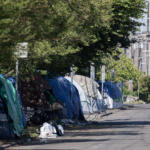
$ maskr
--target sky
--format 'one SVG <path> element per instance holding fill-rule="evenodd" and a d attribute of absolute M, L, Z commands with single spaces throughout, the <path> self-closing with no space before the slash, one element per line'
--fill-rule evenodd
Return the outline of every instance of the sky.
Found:
<path fill-rule="evenodd" d="M 141 33 L 142 32 L 146 32 L 147 30 L 147 15 L 146 13 L 142 19 L 140 19 L 140 22 L 144 23 L 146 25 L 142 25 L 140 28 Z M 150 17 L 149 19 L 149 25 L 150 23 Z M 150 32 L 150 27 L 149 30 Z M 145 11 L 147 11 L 146 9 Z M 150 1 L 150 0 L 149 0 L 149 1 Z"/>

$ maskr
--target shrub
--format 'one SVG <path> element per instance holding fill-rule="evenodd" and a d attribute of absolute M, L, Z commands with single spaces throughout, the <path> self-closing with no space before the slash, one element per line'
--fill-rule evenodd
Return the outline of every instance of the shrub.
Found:
<path fill-rule="evenodd" d="M 150 103 L 150 76 L 146 76 L 142 78 L 141 77 L 140 84 L 140 89 L 139 98 L 144 101 L 148 103 Z"/>

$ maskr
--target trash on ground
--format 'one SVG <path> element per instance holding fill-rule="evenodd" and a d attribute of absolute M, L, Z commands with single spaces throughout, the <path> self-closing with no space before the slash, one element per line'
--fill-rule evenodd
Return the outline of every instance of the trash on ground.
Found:
<path fill-rule="evenodd" d="M 63 129 L 62 125 L 57 125 L 56 127 L 57 133 L 59 136 L 63 136 L 64 134 L 64 127 Z"/>
<path fill-rule="evenodd" d="M 41 128 L 40 129 L 40 136 L 38 137 L 43 138 L 56 138 L 57 136 L 57 132 L 55 127 L 50 124 L 46 122 L 45 122 Z"/>

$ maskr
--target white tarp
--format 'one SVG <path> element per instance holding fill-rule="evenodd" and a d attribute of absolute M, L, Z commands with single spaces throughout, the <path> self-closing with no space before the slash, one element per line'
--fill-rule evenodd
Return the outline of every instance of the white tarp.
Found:
<path fill-rule="evenodd" d="M 92 98 L 102 99 L 102 97 L 98 89 L 99 86 L 98 83 L 85 76 L 77 75 L 76 75 L 72 78 L 79 83 L 84 90 L 86 94 L 88 97 L 94 99 Z"/>
<path fill-rule="evenodd" d="M 105 105 L 106 105 L 108 109 L 113 109 L 113 99 L 108 95 L 106 95 L 104 101 L 105 99 Z"/>
<path fill-rule="evenodd" d="M 83 89 L 80 85 L 81 84 L 77 83 L 74 79 L 73 82 L 74 85 L 77 89 L 78 90 L 81 102 L 83 112 L 92 113 L 92 108 L 90 106 L 90 101 L 87 96 Z M 71 78 L 69 77 L 65 77 L 65 78 L 71 82 Z"/>
<path fill-rule="evenodd" d="M 105 103 L 108 109 L 114 109 L 122 107 L 123 103 L 120 101 L 116 101 L 112 99 L 109 95 L 105 93 Z"/>
<path fill-rule="evenodd" d="M 93 82 L 90 78 L 83 76 L 79 75 L 75 75 L 74 77 L 73 75 L 73 83 L 74 85 L 78 90 L 80 97 L 82 107 L 84 114 L 85 112 L 89 113 L 98 112 L 102 111 L 105 107 L 104 104 L 105 104 L 103 99 L 102 98 L 102 97 L 98 89 L 98 85 L 94 80 Z M 71 82 L 71 78 L 69 77 L 65 77 L 65 78 Z"/>

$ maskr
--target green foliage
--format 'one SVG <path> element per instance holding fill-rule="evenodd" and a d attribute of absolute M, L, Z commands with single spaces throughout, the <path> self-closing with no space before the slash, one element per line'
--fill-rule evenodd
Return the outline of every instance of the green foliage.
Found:
<path fill-rule="evenodd" d="M 69 71 L 69 67 L 73 64 L 79 68 L 84 68 L 92 61 L 100 64 L 99 60 L 104 56 L 112 54 L 116 52 L 116 47 L 128 47 L 131 41 L 129 38 L 130 32 L 134 33 L 140 24 L 137 19 L 141 17 L 143 13 L 144 4 L 145 0 L 84 0 L 68 0 L 64 1 L 56 0 L 22 0 L 24 1 L 16 0 L 0 0 L 0 7 L 1 11 L 0 16 L 0 50 L 1 54 L 0 59 L 0 72 L 6 72 L 15 66 L 15 59 L 14 53 L 16 49 L 16 44 L 22 42 L 29 42 L 29 48 L 28 50 L 29 54 L 28 61 L 24 62 L 21 62 L 22 73 L 33 72 L 38 69 L 41 69 L 56 73 L 64 74 Z M 122 78 L 127 75 L 121 75 Z M 135 71 L 129 69 L 129 71 Z"/>
<path fill-rule="evenodd" d="M 127 86 L 125 86 L 127 85 L 123 86 L 122 93 L 123 91 L 123 96 L 131 96 L 132 95 L 133 97 L 133 92 L 129 90 Z"/>
<path fill-rule="evenodd" d="M 131 59 L 128 58 L 124 55 L 122 50 L 120 49 L 118 49 L 114 54 L 108 57 L 103 59 L 103 62 L 106 66 L 106 80 L 112 80 L 116 82 L 124 82 L 130 80 L 136 81 L 140 78 L 141 74 L 139 70 L 137 69 L 136 68 L 133 63 Z M 113 69 L 114 73 L 113 78 L 111 78 L 111 72 Z M 100 78 L 101 72 L 101 71 L 97 74 Z"/>
<path fill-rule="evenodd" d="M 136 68 L 133 63 L 132 60 L 123 55 L 124 56 L 121 56 L 120 60 L 116 61 L 117 60 L 112 61 L 109 65 L 108 68 L 114 69 L 115 73 L 114 78 L 114 80 L 119 82 L 120 81 L 133 80 L 137 81 L 140 76 L 140 71 L 137 69 Z"/>
<path fill-rule="evenodd" d="M 140 93 L 139 98 L 144 101 L 148 103 L 150 103 L 150 76 L 146 76 L 140 79 Z"/>

